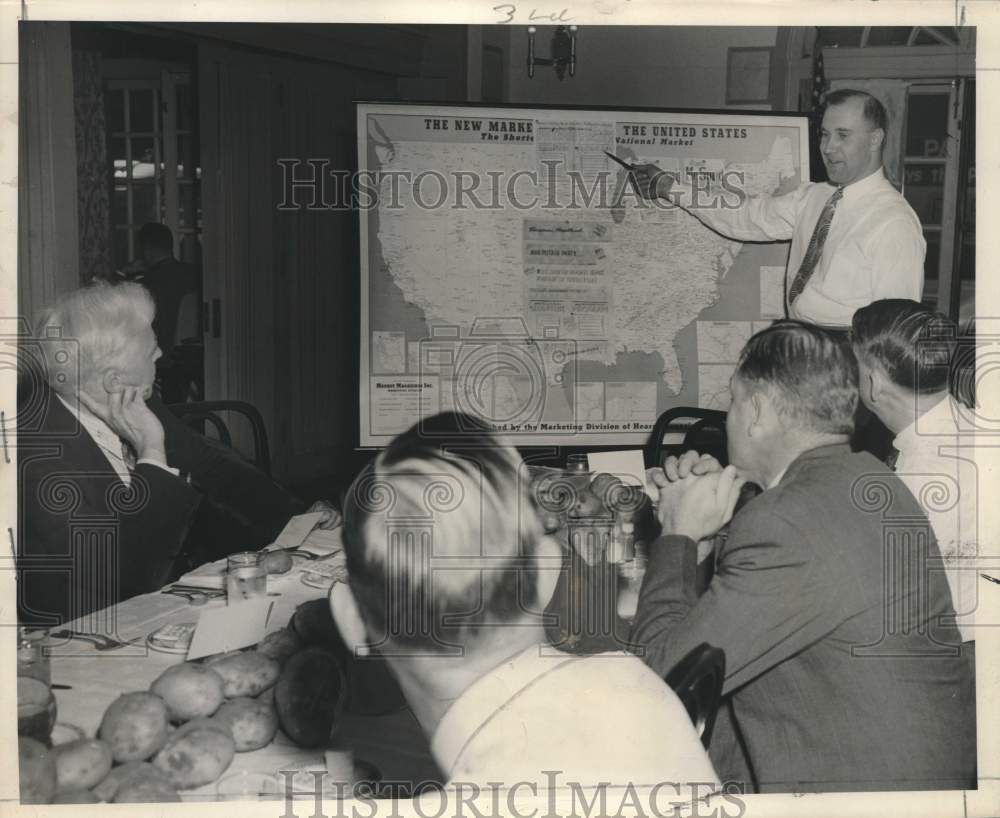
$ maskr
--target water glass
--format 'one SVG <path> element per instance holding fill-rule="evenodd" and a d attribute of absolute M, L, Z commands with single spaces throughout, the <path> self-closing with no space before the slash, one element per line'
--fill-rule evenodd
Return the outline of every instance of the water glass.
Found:
<path fill-rule="evenodd" d="M 25 628 L 20 628 L 17 651 L 17 675 L 34 678 L 42 682 L 47 686 L 51 683 L 51 672 L 50 661 L 42 646 L 43 634 L 30 635 Z"/>
<path fill-rule="evenodd" d="M 34 738 L 47 746 L 51 746 L 50 741 L 51 733 L 57 717 L 57 707 L 55 698 L 48 684 L 36 678 L 28 676 L 17 676 L 18 735 Z"/>
<path fill-rule="evenodd" d="M 227 604 L 233 604 L 240 601 L 266 596 L 267 592 L 267 575 L 266 568 L 262 554 L 258 552 L 242 552 L 228 556 L 227 561 L 226 587 L 227 593 Z"/>

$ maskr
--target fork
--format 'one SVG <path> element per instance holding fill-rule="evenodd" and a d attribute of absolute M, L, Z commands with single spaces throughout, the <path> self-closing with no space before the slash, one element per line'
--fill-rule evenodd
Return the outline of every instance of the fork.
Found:
<path fill-rule="evenodd" d="M 49 633 L 49 638 L 60 639 L 76 639 L 84 641 L 94 645 L 95 649 L 99 651 L 107 651 L 114 650 L 131 645 L 141 637 L 132 640 L 124 641 L 115 640 L 102 634 L 86 633 L 65 629 Z"/>

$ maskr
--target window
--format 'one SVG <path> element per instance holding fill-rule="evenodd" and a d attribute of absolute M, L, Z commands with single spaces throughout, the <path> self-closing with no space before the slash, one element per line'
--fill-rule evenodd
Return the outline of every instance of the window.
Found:
<path fill-rule="evenodd" d="M 163 71 L 158 78 L 108 79 L 106 97 L 112 184 L 111 220 L 114 265 L 119 271 L 136 257 L 136 234 L 144 223 L 161 222 L 170 227 L 175 239 L 175 255 L 181 260 L 200 262 L 201 209 L 200 204 L 200 161 L 195 117 L 196 111 L 189 74 Z"/>

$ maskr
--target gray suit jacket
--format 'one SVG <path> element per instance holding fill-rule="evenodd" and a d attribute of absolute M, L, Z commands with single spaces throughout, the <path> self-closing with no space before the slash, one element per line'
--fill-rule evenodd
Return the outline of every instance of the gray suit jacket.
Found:
<path fill-rule="evenodd" d="M 662 675 L 701 641 L 725 649 L 727 663 L 725 693 L 732 693 L 734 710 L 761 792 L 974 788 L 976 750 L 974 680 L 969 646 L 962 648 L 949 591 L 929 524 L 910 492 L 885 466 L 866 453 L 852 454 L 846 445 L 817 448 L 797 458 L 777 485 L 751 501 L 734 518 L 717 558 L 717 573 L 701 597 L 695 591 L 696 546 L 687 537 L 662 536 L 652 547 L 632 634 L 647 662 Z"/>

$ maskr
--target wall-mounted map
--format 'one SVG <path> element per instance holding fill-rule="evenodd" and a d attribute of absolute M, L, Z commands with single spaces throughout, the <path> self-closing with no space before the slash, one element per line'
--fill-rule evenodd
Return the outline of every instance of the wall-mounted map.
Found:
<path fill-rule="evenodd" d="M 642 445 L 659 413 L 675 405 L 728 409 L 728 380 L 745 339 L 783 313 L 783 283 L 788 244 L 743 244 L 723 238 L 669 202 L 641 200 L 624 170 L 605 150 L 632 164 L 651 162 L 696 184 L 699 207 L 732 207 L 747 195 L 778 195 L 798 187 L 808 166 L 807 119 L 791 115 L 498 108 L 365 103 L 358 106 L 359 174 L 353 190 L 361 215 L 361 446 L 381 446 L 420 418 L 451 408 L 477 415 L 521 445 Z"/>

